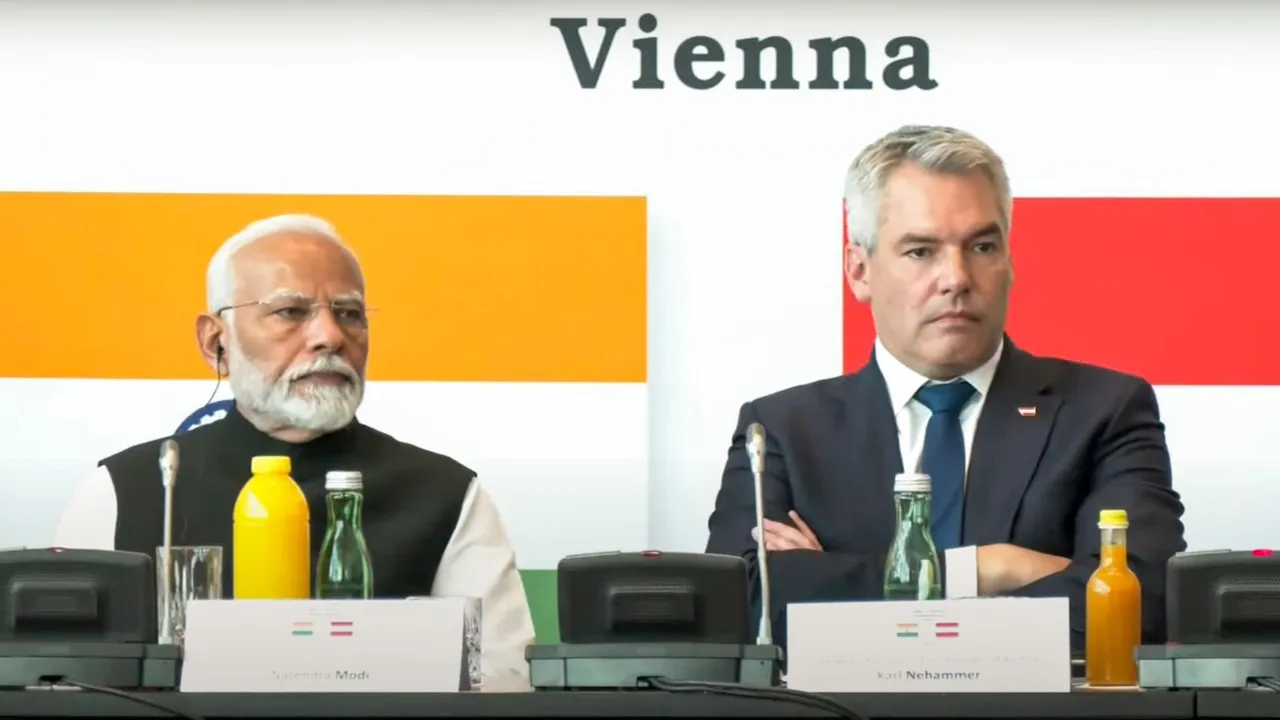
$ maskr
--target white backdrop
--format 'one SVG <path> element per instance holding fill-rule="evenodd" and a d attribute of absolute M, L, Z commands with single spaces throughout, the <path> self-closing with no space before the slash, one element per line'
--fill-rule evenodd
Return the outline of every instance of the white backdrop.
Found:
<path fill-rule="evenodd" d="M 634 545 L 700 550 L 738 403 L 762 393 L 841 372 L 839 202 L 844 169 L 860 147 L 902 123 L 946 123 L 974 131 L 1005 155 L 1018 196 L 1276 195 L 1280 147 L 1270 140 L 1277 113 L 1271 68 L 1280 67 L 1280 6 L 1239 2 L 1157 4 L 1117 0 L 1105 3 L 673 2 L 206 2 L 27 2 L 0 5 L 0 190 L 484 194 L 623 194 L 649 197 L 648 531 L 638 524 Z M 1159 388 L 1193 547 L 1267 545 L 1280 463 L 1266 452 L 1280 437 L 1264 409 L 1280 398 L 1271 388 Z M 867 41 L 873 77 L 883 63 L 878 49 L 895 34 L 927 39 L 939 88 L 930 92 L 858 91 L 691 91 L 676 84 L 669 59 L 679 39 L 700 33 L 723 40 L 774 33 L 793 39 L 800 78 L 812 76 L 809 38 L 852 33 Z M 106 416 L 18 405 L 20 382 L 0 380 L 0 544 L 47 542 L 59 505 L 81 474 L 68 469 L 18 476 L 6 461 L 35 433 L 76 435 L 75 428 L 95 424 L 151 426 L 122 406 Z M 647 10 L 658 17 L 667 89 L 639 91 L 629 86 L 637 67 L 630 27 L 620 33 L 598 90 L 580 89 L 550 16 L 636 16 Z M 505 515 L 531 515 L 563 500 L 548 486 L 543 507 L 498 493 Z M 72 446 L 65 455 L 89 466 L 99 450 Z M 41 340 L 0 334 L 4 353 Z M 86 313 L 130 312 L 105 298 Z M 9 262 L 39 249 L 4 247 Z M 1203 252 L 1216 253 L 1230 239 L 1206 239 Z M 533 537 L 539 557 L 561 548 Z M 39 298 L 9 298 L 12 313 Z"/>

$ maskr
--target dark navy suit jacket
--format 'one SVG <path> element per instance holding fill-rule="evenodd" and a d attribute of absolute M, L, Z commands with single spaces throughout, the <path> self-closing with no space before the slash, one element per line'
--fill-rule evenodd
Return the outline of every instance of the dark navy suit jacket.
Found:
<path fill-rule="evenodd" d="M 1170 461 L 1153 387 L 1138 377 L 1064 360 L 1036 357 L 1017 349 L 1008 339 L 976 429 L 969 462 L 962 541 L 966 546 L 1006 543 L 1071 559 L 1070 567 L 1010 593 L 1017 596 L 1070 598 L 1072 649 L 1081 650 L 1084 640 L 1085 585 L 1098 564 L 1100 509 L 1125 509 L 1129 516 L 1129 560 L 1143 587 L 1143 642 L 1162 643 L 1165 636 L 1165 569 L 1168 558 L 1184 549 L 1181 500 L 1172 488 Z M 766 517 L 791 524 L 786 514 L 793 509 L 815 532 L 825 551 L 789 551 L 769 554 L 775 642 L 785 645 L 785 607 L 790 602 L 881 598 L 884 559 L 894 533 L 893 477 L 903 468 L 887 387 L 873 356 L 868 364 L 854 373 L 791 388 L 742 405 L 710 525 L 707 552 L 745 557 L 752 569 L 752 601 L 758 613 L 753 479 L 745 450 L 745 431 L 752 422 L 761 422 L 768 434 L 764 493 Z M 1034 417 L 1024 417 L 1018 407 L 1036 407 Z"/>

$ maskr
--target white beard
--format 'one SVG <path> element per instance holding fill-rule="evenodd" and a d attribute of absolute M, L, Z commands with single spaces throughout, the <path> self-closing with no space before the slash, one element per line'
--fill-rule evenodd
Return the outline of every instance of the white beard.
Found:
<path fill-rule="evenodd" d="M 364 382 L 354 368 L 337 356 L 320 356 L 309 362 L 290 368 L 275 382 L 270 381 L 257 365 L 242 353 L 237 342 L 232 340 L 228 352 L 229 383 L 235 400 L 272 425 L 323 433 L 336 431 L 351 423 L 362 400 Z M 293 384 L 296 379 L 317 372 L 339 373 L 346 376 L 351 384 L 337 386 L 302 384 Z"/>

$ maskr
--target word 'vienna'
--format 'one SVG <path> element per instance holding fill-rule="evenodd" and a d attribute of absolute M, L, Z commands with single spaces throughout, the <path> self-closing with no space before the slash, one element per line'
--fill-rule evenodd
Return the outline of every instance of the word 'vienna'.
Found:
<path fill-rule="evenodd" d="M 867 50 L 862 40 L 852 36 L 814 38 L 807 43 L 816 60 L 816 77 L 808 83 L 808 89 L 827 90 L 837 89 L 863 90 L 875 87 L 867 73 Z M 800 89 L 794 73 L 794 50 L 788 38 L 776 36 L 744 38 L 733 41 L 742 54 L 743 76 L 734 85 L 739 89 Z M 582 34 L 588 18 L 551 18 L 550 25 L 559 31 L 580 87 L 587 90 L 596 88 L 618 31 L 628 25 L 625 18 L 598 18 L 595 23 L 606 32 L 593 60 L 589 58 Z M 885 87 L 895 90 L 917 89 L 932 90 L 939 84 L 930 75 L 928 43 L 919 37 L 902 36 L 891 39 L 885 46 L 885 55 L 892 60 L 884 66 L 881 79 Z M 672 62 L 677 79 L 690 89 L 705 90 L 717 87 L 726 77 L 721 70 L 701 74 L 695 65 L 716 65 L 725 61 L 725 47 L 715 38 L 700 35 L 684 39 L 677 45 Z M 638 18 L 636 25 L 647 37 L 638 37 L 631 42 L 638 54 L 639 73 L 631 87 L 638 89 L 663 89 L 666 83 L 659 75 L 659 38 L 651 36 L 659 23 L 653 14 L 645 13 Z M 772 55 L 775 71 L 773 79 L 766 83 L 761 70 L 766 49 Z M 848 68 L 842 82 L 836 79 L 835 64 L 842 50 Z"/>

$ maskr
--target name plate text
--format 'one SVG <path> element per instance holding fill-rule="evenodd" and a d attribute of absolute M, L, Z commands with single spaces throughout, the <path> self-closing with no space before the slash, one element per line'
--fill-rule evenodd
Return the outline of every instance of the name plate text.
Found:
<path fill-rule="evenodd" d="M 1069 612 L 1066 598 L 974 598 L 930 601 L 856 602 L 793 604 L 788 606 L 788 686 L 803 691 L 841 693 L 903 692 L 1069 692 L 1071 688 Z"/>
<path fill-rule="evenodd" d="M 181 692 L 360 692 L 455 692 L 468 685 L 463 661 L 463 600 L 455 598 L 434 598 L 418 602 L 395 600 L 192 600 L 187 605 Z"/>

